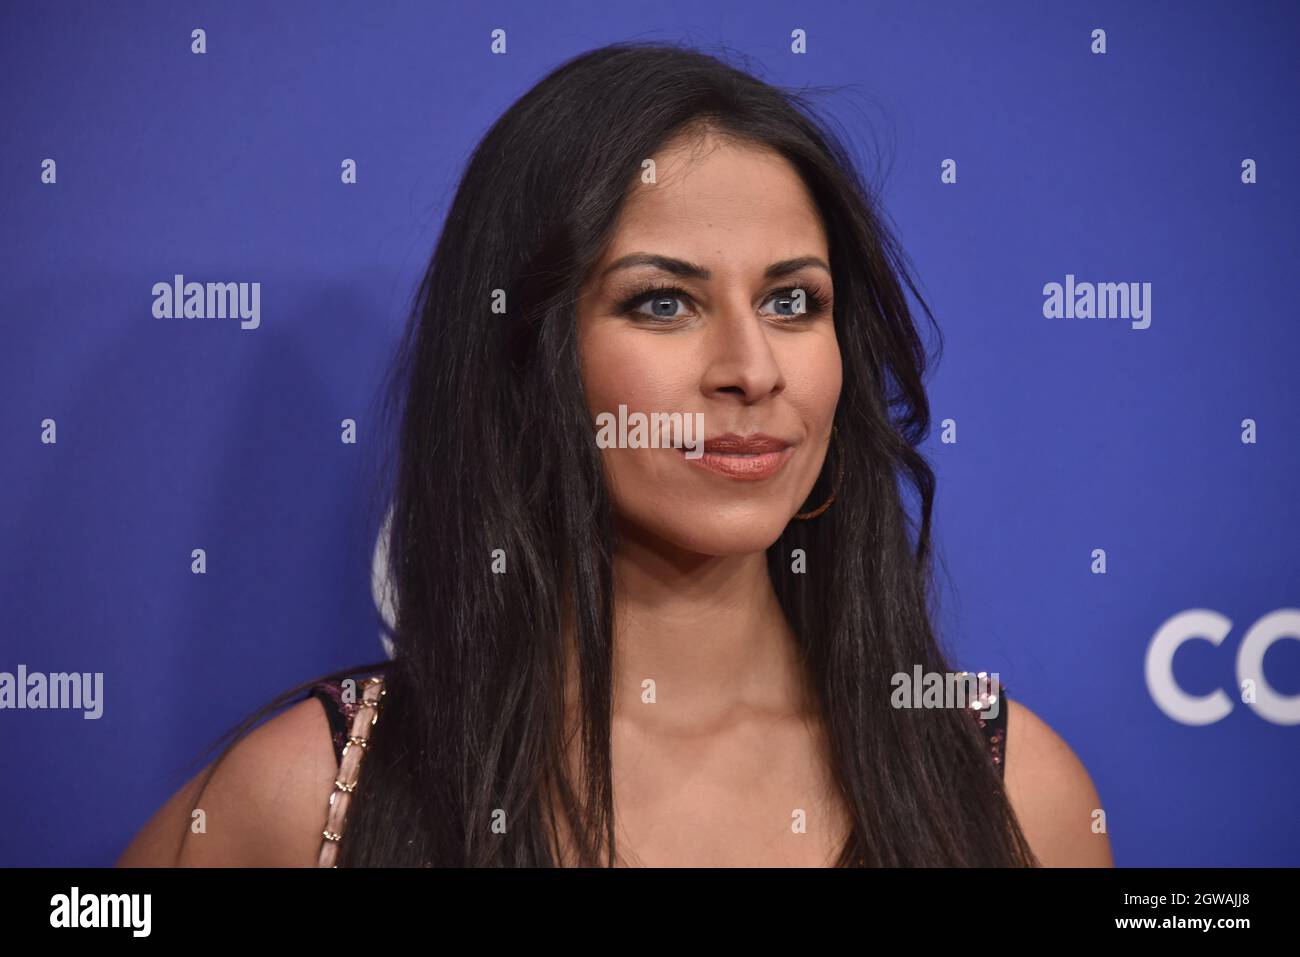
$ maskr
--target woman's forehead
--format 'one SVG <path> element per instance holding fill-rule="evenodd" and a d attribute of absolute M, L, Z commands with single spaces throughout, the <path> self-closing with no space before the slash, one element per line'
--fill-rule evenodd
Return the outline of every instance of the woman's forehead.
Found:
<path fill-rule="evenodd" d="M 654 183 L 638 180 L 622 210 L 606 260 L 611 261 L 635 252 L 651 252 L 707 264 L 761 259 L 767 262 L 812 255 L 826 256 L 826 237 L 821 217 L 804 181 L 787 161 L 773 152 L 740 146 L 724 146 L 700 156 L 678 151 L 667 152 L 667 164 L 656 162 Z"/>

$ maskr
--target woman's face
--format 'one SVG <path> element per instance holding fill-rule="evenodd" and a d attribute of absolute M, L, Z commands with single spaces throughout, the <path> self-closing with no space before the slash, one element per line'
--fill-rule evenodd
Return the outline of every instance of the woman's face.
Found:
<path fill-rule="evenodd" d="M 593 430 L 623 418 L 630 444 L 637 443 L 636 414 L 683 413 L 684 423 L 703 424 L 703 455 L 690 432 L 663 433 L 657 447 L 601 447 L 613 504 L 622 523 L 680 549 L 704 555 L 733 555 L 766 550 L 805 503 L 825 458 L 841 384 L 841 362 L 832 318 L 833 292 L 825 230 L 810 194 L 793 167 L 777 154 L 755 147 L 712 138 L 705 141 L 679 139 L 654 157 L 656 183 L 638 182 L 624 207 L 611 243 L 582 289 L 577 315 L 580 357 Z"/>

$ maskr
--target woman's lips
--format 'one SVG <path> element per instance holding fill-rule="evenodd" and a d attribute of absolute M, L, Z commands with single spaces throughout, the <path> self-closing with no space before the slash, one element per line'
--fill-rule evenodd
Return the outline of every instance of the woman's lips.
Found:
<path fill-rule="evenodd" d="M 793 454 L 794 448 L 792 443 L 763 434 L 740 436 L 730 433 L 705 441 L 702 455 L 696 458 L 686 457 L 684 448 L 680 451 L 689 463 L 737 480 L 752 481 L 768 478 L 778 472 Z"/>

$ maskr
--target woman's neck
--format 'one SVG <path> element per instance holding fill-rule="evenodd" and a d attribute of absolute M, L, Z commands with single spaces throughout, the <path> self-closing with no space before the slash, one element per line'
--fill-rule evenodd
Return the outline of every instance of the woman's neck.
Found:
<path fill-rule="evenodd" d="M 769 713 L 802 713 L 808 710 L 806 682 L 794 634 L 782 611 L 768 573 L 766 555 L 762 552 L 733 556 L 704 556 L 687 554 L 623 535 L 614 556 L 614 711 L 616 719 L 648 720 L 657 726 L 710 727 L 754 709 Z M 649 709 L 647 680 L 652 682 L 655 709 Z"/>

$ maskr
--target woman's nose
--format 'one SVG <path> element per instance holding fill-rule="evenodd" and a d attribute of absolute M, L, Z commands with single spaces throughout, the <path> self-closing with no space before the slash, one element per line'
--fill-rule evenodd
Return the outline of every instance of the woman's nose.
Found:
<path fill-rule="evenodd" d="M 784 384 L 783 373 L 764 321 L 742 292 L 729 297 L 709 318 L 705 348 L 707 352 L 703 388 L 706 394 L 727 393 L 739 395 L 747 402 L 754 402 L 780 391 Z"/>

